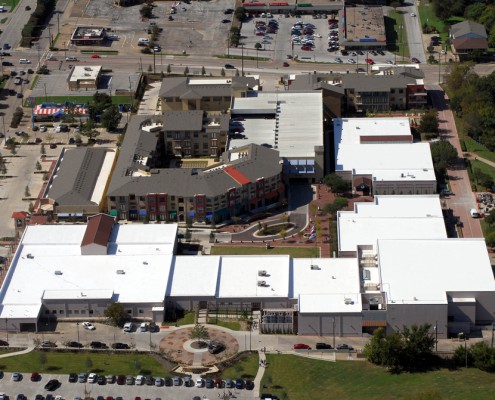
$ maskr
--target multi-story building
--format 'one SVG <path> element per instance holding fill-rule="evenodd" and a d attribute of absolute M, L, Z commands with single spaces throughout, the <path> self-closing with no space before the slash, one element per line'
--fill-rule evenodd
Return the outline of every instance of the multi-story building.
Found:
<path fill-rule="evenodd" d="M 229 116 L 225 114 L 215 113 L 208 114 L 200 110 L 188 111 L 165 111 L 157 120 L 161 125 L 160 129 L 163 133 L 163 137 L 166 148 L 166 154 L 178 157 L 196 157 L 207 156 L 218 157 L 225 151 L 229 128 Z"/>
<path fill-rule="evenodd" d="M 208 161 L 203 159 L 191 160 L 190 164 L 167 154 L 161 116 L 151 117 L 137 117 L 132 119 L 122 146 L 107 194 L 109 214 L 125 220 L 194 221 L 216 221 L 249 212 L 264 210 L 281 205 L 285 199 L 281 165 L 278 151 L 254 144 L 249 144 L 224 152 L 218 161 L 208 165 Z"/>
<path fill-rule="evenodd" d="M 233 97 L 246 97 L 248 92 L 258 89 L 258 80 L 254 77 L 208 78 L 174 77 L 163 79 L 159 94 L 162 111 L 197 110 L 208 111 L 220 111 L 225 112 L 229 110 L 231 106 L 231 101 Z"/>
<path fill-rule="evenodd" d="M 427 92 L 425 88 L 422 71 L 416 68 L 404 67 L 390 67 L 386 69 L 373 70 L 370 74 L 357 74 L 319 73 L 295 76 L 290 82 L 289 90 L 306 90 L 310 88 L 322 90 L 325 113 L 332 117 L 339 117 L 348 113 L 384 112 L 391 110 L 420 109 L 427 107 Z"/>

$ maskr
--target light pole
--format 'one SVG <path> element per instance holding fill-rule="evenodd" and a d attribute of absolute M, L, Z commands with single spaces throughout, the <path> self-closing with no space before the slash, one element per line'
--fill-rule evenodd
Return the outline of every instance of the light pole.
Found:
<path fill-rule="evenodd" d="M 6 340 L 8 344 L 8 318 L 6 318 L 5 321 L 6 337 Z"/>
<path fill-rule="evenodd" d="M 494 326 L 495 324 L 493 323 L 492 322 L 491 331 L 491 347 L 493 350 L 494 342 L 494 330 L 495 326 Z"/>
<path fill-rule="evenodd" d="M 241 62 L 241 72 L 242 72 L 241 76 L 244 76 L 244 45 L 242 45 Z"/>
<path fill-rule="evenodd" d="M 465 366 L 467 369 L 468 365 L 468 361 L 467 348 L 467 342 L 465 337 L 464 336 L 465 352 Z"/>
<path fill-rule="evenodd" d="M 77 339 L 78 343 L 80 342 L 79 331 L 79 322 L 76 323 L 77 329 Z"/>
<path fill-rule="evenodd" d="M 434 328 L 435 334 L 435 351 L 437 354 L 438 348 L 437 346 L 438 342 L 438 327 L 437 322 L 436 320 Z"/>
<path fill-rule="evenodd" d="M 336 345 L 335 340 L 335 317 L 333 317 L 333 347 L 335 350 L 335 343 Z"/>

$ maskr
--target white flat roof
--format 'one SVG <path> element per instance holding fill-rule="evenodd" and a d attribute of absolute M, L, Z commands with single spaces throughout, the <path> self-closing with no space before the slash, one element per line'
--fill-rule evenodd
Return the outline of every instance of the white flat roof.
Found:
<path fill-rule="evenodd" d="M 360 282 L 358 262 L 356 258 L 334 258 L 302 259 L 298 258 L 292 260 L 293 265 L 292 284 L 290 298 L 299 298 L 299 312 L 304 313 L 331 313 L 354 312 L 361 312 L 362 308 L 360 292 Z"/>
<path fill-rule="evenodd" d="M 356 251 L 358 245 L 371 245 L 376 249 L 377 239 L 415 239 L 419 238 L 430 239 L 436 239 L 447 238 L 446 230 L 440 200 L 438 195 L 398 195 L 396 196 L 376 196 L 374 203 L 355 203 L 353 211 L 341 211 L 337 214 L 339 242 L 339 251 L 350 252 Z"/>
<path fill-rule="evenodd" d="M 447 293 L 453 297 L 475 297 L 478 292 L 495 292 L 495 282 L 487 249 L 483 238 L 469 239 L 450 239 L 408 240 L 378 240 L 379 263 L 381 278 L 381 287 L 387 294 L 387 302 L 401 304 L 447 304 Z"/>
<path fill-rule="evenodd" d="M 431 155 L 429 143 L 370 143 L 360 144 L 359 136 L 406 136 L 410 135 L 409 123 L 407 118 L 352 118 L 350 119 L 335 119 L 334 124 L 334 131 L 335 145 L 334 150 L 336 171 L 351 171 L 356 175 L 372 175 L 375 181 L 429 181 L 436 180 Z"/>
<path fill-rule="evenodd" d="M 99 205 L 102 200 L 105 192 L 106 186 L 111 172 L 116 155 L 118 153 L 114 150 L 107 151 L 95 185 L 91 197 L 91 201 Z"/>
<path fill-rule="evenodd" d="M 314 146 L 323 146 L 323 124 L 322 93 L 317 91 L 305 92 L 257 92 L 250 97 L 233 99 L 232 114 L 250 114 L 254 115 L 275 114 L 277 106 L 279 104 L 278 117 L 278 127 L 276 125 L 277 119 L 266 119 L 262 116 L 252 119 L 246 119 L 243 123 L 245 129 L 243 133 L 247 139 L 230 140 L 229 149 L 250 143 L 262 144 L 266 143 L 271 145 L 279 151 L 281 157 L 315 157 Z M 278 129 L 278 136 L 276 140 L 276 129 Z"/>
<path fill-rule="evenodd" d="M 222 256 L 217 296 L 221 298 L 287 298 L 289 293 L 289 279 L 290 257 L 287 255 L 278 255 L 276 256 Z M 267 270 L 267 276 L 259 276 L 258 271 Z M 266 286 L 258 286 L 258 281 L 266 281 Z"/>
<path fill-rule="evenodd" d="M 102 66 L 80 65 L 75 65 L 70 76 L 70 81 L 87 80 L 96 80 L 102 69 Z"/>
<path fill-rule="evenodd" d="M 360 144 L 360 137 L 366 136 L 370 137 L 377 136 L 398 136 L 411 137 L 411 133 L 409 119 L 404 117 L 398 118 L 343 118 L 334 120 L 334 127 L 335 143 L 339 142 L 343 144 Z"/>
<path fill-rule="evenodd" d="M 0 292 L 0 302 L 4 305 L 0 317 L 37 318 L 43 295 L 48 299 L 66 298 L 71 299 L 92 298 L 113 296 L 113 300 L 125 303 L 163 303 L 167 289 L 173 256 L 173 242 L 178 228 L 175 224 L 130 224 L 115 226 L 110 239 L 117 243 L 109 246 L 109 255 L 82 255 L 80 247 L 87 225 L 36 225 L 27 227 Z M 17 307 L 6 307 L 14 303 Z M 27 309 L 32 311 L 27 317 Z"/>
<path fill-rule="evenodd" d="M 212 297 L 216 295 L 218 275 L 221 257 L 217 256 L 203 256 L 199 257 L 183 256 L 176 256 L 173 270 L 173 274 L 170 291 L 166 296 L 177 297 L 187 297 L 191 296 Z"/>

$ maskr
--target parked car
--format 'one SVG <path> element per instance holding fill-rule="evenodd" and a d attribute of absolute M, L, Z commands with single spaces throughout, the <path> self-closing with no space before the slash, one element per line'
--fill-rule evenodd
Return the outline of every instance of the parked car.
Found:
<path fill-rule="evenodd" d="M 88 383 L 96 383 L 97 379 L 98 378 L 96 373 L 91 373 L 88 375 L 87 382 Z"/>
<path fill-rule="evenodd" d="M 54 149 L 57 148 L 57 145 L 53 143 L 49 145 L 50 149 Z M 79 346 L 68 346 L 71 347 L 77 347 Z M 83 347 L 82 344 L 80 347 Z"/>
<path fill-rule="evenodd" d="M 309 345 L 301 343 L 297 344 L 294 344 L 293 349 L 304 349 L 309 350 L 312 348 Z"/>
<path fill-rule="evenodd" d="M 196 381 L 195 386 L 198 388 L 202 388 L 204 383 L 203 379 L 201 378 L 197 378 Z"/>
<path fill-rule="evenodd" d="M 133 385 L 134 383 L 134 377 L 132 376 L 127 376 L 126 379 L 126 385 Z"/>
<path fill-rule="evenodd" d="M 225 382 L 225 388 L 232 389 L 234 386 L 234 381 L 233 383 L 232 379 L 226 379 Z"/>
<path fill-rule="evenodd" d="M 67 347 L 76 348 L 81 348 L 84 346 L 80 343 L 75 341 L 70 341 L 67 343 Z"/>
<path fill-rule="evenodd" d="M 246 380 L 245 385 L 245 389 L 248 390 L 253 390 L 254 388 L 254 382 L 250 380 Z"/>
<path fill-rule="evenodd" d="M 144 376 L 140 375 L 138 375 L 137 377 L 136 375 L 135 384 L 138 385 L 143 385 L 144 383 Z"/>
<path fill-rule="evenodd" d="M 166 379 L 165 377 L 164 385 L 168 387 L 173 386 L 173 382 L 172 378 L 168 377 Z"/>
<path fill-rule="evenodd" d="M 89 322 L 85 321 L 86 322 L 82 322 L 82 325 L 85 329 L 90 330 L 94 330 L 96 329 L 94 325 Z M 60 127 L 61 131 L 65 131 L 66 130 L 62 130 L 62 125 L 58 126 Z"/>
<path fill-rule="evenodd" d="M 208 346 L 208 351 L 212 354 L 217 354 L 224 350 L 225 348 L 225 347 L 222 343 L 218 342 L 211 342 Z"/>
<path fill-rule="evenodd" d="M 105 376 L 101 375 L 97 377 L 97 383 L 100 385 L 104 385 L 106 384 L 106 380 Z"/>
<path fill-rule="evenodd" d="M 417 58 L 413 57 L 412 56 L 411 61 L 414 63 L 420 63 L 420 62 Z"/>
<path fill-rule="evenodd" d="M 319 342 L 321 343 L 316 343 L 316 349 L 332 349 L 332 346 L 331 345 L 326 343 L 323 343 Z"/>
<path fill-rule="evenodd" d="M 174 376 L 173 379 L 173 385 L 175 386 L 179 386 L 181 385 L 181 381 L 180 377 L 176 376 Z"/>
<path fill-rule="evenodd" d="M 244 387 L 244 381 L 242 379 L 238 378 L 237 380 L 236 378 L 235 387 L 237 389 L 243 389 Z"/>
<path fill-rule="evenodd" d="M 107 345 L 105 343 L 97 341 L 93 341 L 90 343 L 90 347 L 93 349 L 102 349 L 107 348 Z"/>
<path fill-rule="evenodd" d="M 90 58 L 97 59 L 101 58 L 99 54 L 94 54 L 90 56 L 92 57 Z"/>
<path fill-rule="evenodd" d="M 225 69 L 235 69 L 235 66 L 231 64 L 225 64 Z"/>
<path fill-rule="evenodd" d="M 12 372 L 12 381 L 17 382 L 21 381 L 22 379 L 22 374 L 18 372 L 14 372 L 13 374 Z"/>
<path fill-rule="evenodd" d="M 81 383 L 85 383 L 87 379 L 87 374 L 85 373 L 80 373 L 78 377 L 78 382 Z"/>
<path fill-rule="evenodd" d="M 220 378 L 216 378 L 214 382 L 215 387 L 218 388 L 223 388 L 224 386 L 224 381 Z"/>
<path fill-rule="evenodd" d="M 74 383 L 77 382 L 78 378 L 77 374 L 75 373 L 70 373 L 69 376 L 68 380 L 70 383 Z"/>
<path fill-rule="evenodd" d="M 185 376 L 183 379 L 183 383 L 185 387 L 189 387 L 193 386 L 193 383 L 190 376 Z"/>
<path fill-rule="evenodd" d="M 145 378 L 145 384 L 149 386 L 154 385 L 154 379 L 151 375 L 147 375 Z"/>
<path fill-rule="evenodd" d="M 32 372 L 30 379 L 32 382 L 36 382 L 40 380 L 41 380 L 41 375 L 37 372 Z"/>
<path fill-rule="evenodd" d="M 117 343 L 114 343 L 110 346 L 114 349 L 128 349 L 130 348 L 128 344 L 119 342 L 115 342 Z"/>
<path fill-rule="evenodd" d="M 124 385 L 126 382 L 126 377 L 123 375 L 118 375 L 117 378 L 116 383 L 117 381 L 117 385 Z"/>
<path fill-rule="evenodd" d="M 60 385 L 60 383 L 58 380 L 54 379 L 51 380 L 50 379 L 44 387 L 45 390 L 49 391 L 53 391 L 57 389 Z"/>
<path fill-rule="evenodd" d="M 213 379 L 209 378 L 207 379 L 206 379 L 205 383 L 205 387 L 209 389 L 214 388 L 214 383 Z"/>
<path fill-rule="evenodd" d="M 156 377 L 155 380 L 155 386 L 160 387 L 158 386 L 163 386 L 164 384 L 164 378 L 160 377 Z"/>
<path fill-rule="evenodd" d="M 57 347 L 57 344 L 51 341 L 44 341 L 41 343 L 41 347 L 46 348 L 53 348 Z M 41 138 L 39 138 L 40 140 L 41 142 Z"/>
<path fill-rule="evenodd" d="M 349 350 L 349 351 L 353 350 L 353 347 L 349 345 L 345 344 L 341 344 L 337 345 L 336 349 L 339 350 Z"/>

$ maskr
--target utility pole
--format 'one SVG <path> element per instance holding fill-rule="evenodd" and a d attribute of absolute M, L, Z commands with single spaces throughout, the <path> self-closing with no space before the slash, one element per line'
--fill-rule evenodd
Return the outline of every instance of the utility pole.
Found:
<path fill-rule="evenodd" d="M 244 76 L 244 43 L 241 48 L 242 48 L 241 59 L 241 72 L 242 72 L 241 76 Z"/>
<path fill-rule="evenodd" d="M 336 342 L 335 333 L 335 317 L 333 317 L 333 349 L 335 349 Z"/>
<path fill-rule="evenodd" d="M 438 63 L 439 65 L 438 76 L 439 86 L 441 83 L 441 52 L 439 52 L 439 56 Z"/>
<path fill-rule="evenodd" d="M 154 48 L 153 50 L 153 72 L 155 75 L 156 71 L 156 57 L 155 59 L 156 55 Z"/>
<path fill-rule="evenodd" d="M 435 331 L 435 351 L 437 354 L 438 350 L 438 327 L 437 322 L 436 320 L 434 329 Z"/>

